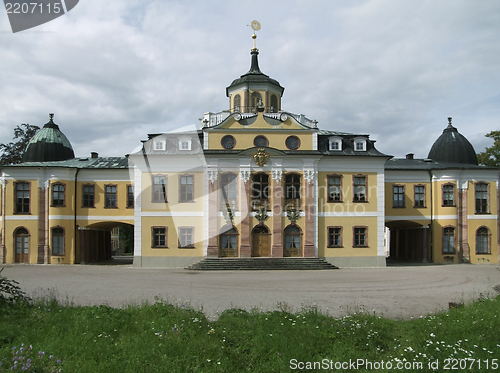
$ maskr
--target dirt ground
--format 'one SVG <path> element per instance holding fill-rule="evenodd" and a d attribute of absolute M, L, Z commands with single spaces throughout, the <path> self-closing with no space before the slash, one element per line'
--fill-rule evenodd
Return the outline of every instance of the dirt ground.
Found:
<path fill-rule="evenodd" d="M 394 319 L 417 317 L 447 309 L 449 302 L 470 302 L 482 296 L 497 296 L 497 292 L 492 288 L 500 283 L 500 267 L 496 265 L 462 265 L 438 265 L 373 268 L 350 268 L 320 271 L 218 271 L 214 272 L 192 271 L 181 269 L 137 268 L 127 265 L 4 265 L 3 276 L 18 281 L 23 290 L 33 296 L 57 295 L 58 299 L 80 305 L 107 304 L 113 307 L 120 307 L 130 304 L 139 304 L 145 301 L 153 302 L 156 296 L 174 304 L 185 304 L 201 310 L 210 318 L 216 318 L 224 309 L 235 308 L 273 310 L 285 307 L 297 311 L 304 307 L 316 306 L 322 311 L 337 316 L 362 311 Z"/>

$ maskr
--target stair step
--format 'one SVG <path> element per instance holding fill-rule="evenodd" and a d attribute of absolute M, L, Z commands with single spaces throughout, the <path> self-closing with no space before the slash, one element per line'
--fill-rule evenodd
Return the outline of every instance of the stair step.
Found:
<path fill-rule="evenodd" d="M 338 269 L 338 267 L 321 258 L 204 258 L 204 259 L 185 268 L 191 270 L 275 270 L 317 270 Z"/>

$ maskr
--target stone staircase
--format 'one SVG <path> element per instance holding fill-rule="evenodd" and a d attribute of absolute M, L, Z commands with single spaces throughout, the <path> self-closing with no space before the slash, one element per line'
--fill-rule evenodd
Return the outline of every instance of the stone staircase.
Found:
<path fill-rule="evenodd" d="M 293 257 L 289 258 L 206 258 L 185 268 L 191 270 L 210 270 L 214 271 L 235 270 L 323 270 L 338 269 L 338 267 L 321 258 L 312 258 Z"/>

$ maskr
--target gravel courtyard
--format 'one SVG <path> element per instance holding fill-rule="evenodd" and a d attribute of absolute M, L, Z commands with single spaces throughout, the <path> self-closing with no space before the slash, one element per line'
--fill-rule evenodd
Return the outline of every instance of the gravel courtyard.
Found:
<path fill-rule="evenodd" d="M 4 265 L 3 276 L 18 281 L 23 290 L 33 296 L 56 294 L 59 299 L 81 305 L 107 304 L 113 307 L 121 307 L 128 304 L 139 304 L 145 301 L 153 302 L 156 295 L 172 304 L 185 304 L 201 310 L 212 319 L 227 308 L 236 308 L 272 310 L 285 306 L 295 311 L 314 305 L 333 316 L 338 316 L 362 310 L 393 319 L 417 317 L 448 308 L 448 302 L 469 302 L 482 296 L 494 296 L 498 293 L 492 288 L 500 283 L 500 267 L 496 265 L 463 265 L 450 265 L 406 266 L 379 268 L 350 268 L 322 271 L 222 271 L 212 272 L 192 271 L 181 269 L 137 268 L 127 265 Z"/>

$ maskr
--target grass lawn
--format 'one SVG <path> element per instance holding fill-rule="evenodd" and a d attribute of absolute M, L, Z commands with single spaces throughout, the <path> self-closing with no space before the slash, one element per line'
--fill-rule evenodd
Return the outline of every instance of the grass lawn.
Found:
<path fill-rule="evenodd" d="M 209 321 L 201 311 L 184 306 L 173 306 L 157 298 L 155 303 L 116 309 L 104 305 L 89 307 L 62 305 L 54 300 L 37 300 L 33 302 L 0 303 L 0 371 L 10 371 L 11 367 L 32 372 L 211 372 L 262 372 L 323 371 L 327 372 L 366 371 L 390 372 L 401 371 L 462 371 L 483 372 L 500 370 L 500 299 L 480 299 L 473 304 L 413 320 L 395 321 L 363 313 L 356 313 L 339 319 L 319 313 L 314 307 L 295 313 L 287 312 L 286 307 L 274 312 L 248 311 L 233 309 L 222 313 L 217 321 Z"/>

